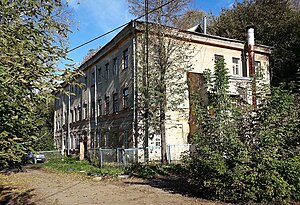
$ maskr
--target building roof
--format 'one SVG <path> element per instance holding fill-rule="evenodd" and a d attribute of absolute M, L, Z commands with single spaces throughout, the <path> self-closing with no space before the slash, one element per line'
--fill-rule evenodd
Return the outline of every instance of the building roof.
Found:
<path fill-rule="evenodd" d="M 164 27 L 169 29 L 178 31 L 178 33 L 187 34 L 188 38 L 184 38 L 184 35 L 181 35 L 180 39 L 185 39 L 196 43 L 200 43 L 227 48 L 234 49 L 243 50 L 246 44 L 246 40 L 244 41 L 217 36 L 206 34 L 203 33 L 201 26 L 197 25 L 189 30 L 184 30 L 172 27 L 166 26 Z M 110 49 L 121 41 L 134 35 L 134 32 L 139 31 L 139 32 L 143 31 L 142 26 L 137 25 L 145 25 L 145 22 L 141 21 L 131 21 L 106 44 L 102 47 L 93 55 L 87 60 L 80 65 L 78 69 L 83 71 L 88 68 L 92 65 L 100 58 L 104 57 Z M 256 44 L 255 47 L 255 52 L 262 53 L 267 55 L 271 53 L 273 47 L 268 46 L 264 45 Z M 62 88 L 63 87 L 67 86 L 66 82 L 61 84 Z M 151 27 L 151 25 L 155 25 L 155 23 L 149 23 Z M 171 36 L 175 36 L 173 31 Z M 58 91 L 54 93 L 57 94 Z"/>

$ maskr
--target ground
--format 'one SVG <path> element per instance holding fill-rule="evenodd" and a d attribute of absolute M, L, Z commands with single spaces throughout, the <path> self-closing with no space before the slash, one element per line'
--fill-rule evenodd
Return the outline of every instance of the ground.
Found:
<path fill-rule="evenodd" d="M 184 189 L 181 189 L 180 180 L 176 187 L 162 179 L 145 180 L 138 178 L 125 178 L 114 179 L 110 178 L 90 177 L 88 178 L 78 174 L 70 174 L 60 173 L 30 165 L 25 167 L 26 171 L 14 173 L 12 172 L 2 172 L 0 175 L 0 204 L 17 205 L 77 205 L 92 205 L 96 204 L 115 205 L 130 205 L 134 204 L 145 205 L 149 204 L 166 205 L 178 205 L 182 204 L 199 205 L 215 205 L 220 203 L 211 202 L 186 195 Z"/>

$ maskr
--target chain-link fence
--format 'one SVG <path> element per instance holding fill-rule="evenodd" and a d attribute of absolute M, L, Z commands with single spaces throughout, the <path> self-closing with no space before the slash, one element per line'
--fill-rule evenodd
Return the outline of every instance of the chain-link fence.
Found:
<path fill-rule="evenodd" d="M 170 144 L 168 145 L 167 146 L 167 157 L 168 163 L 179 163 L 181 159 L 183 154 L 189 151 L 190 151 L 191 145 L 189 144 Z"/>
<path fill-rule="evenodd" d="M 133 163 L 144 162 L 144 158 L 145 148 L 131 148 L 127 149 L 119 148 L 95 148 L 89 150 L 89 158 L 92 163 L 98 167 L 102 167 L 108 165 L 113 165 L 111 164 L 125 166 Z M 167 145 L 167 161 L 170 163 L 176 163 L 180 162 L 182 153 L 189 151 L 190 147 L 190 144 L 182 144 L 178 145 Z M 160 161 L 161 148 L 159 145 L 154 147 L 147 147 L 146 149 L 148 152 L 150 161 Z"/>
<path fill-rule="evenodd" d="M 61 152 L 57 150 L 54 150 L 50 151 L 41 151 L 37 153 L 43 153 L 45 156 L 47 161 L 48 160 L 57 159 L 62 157 Z"/>

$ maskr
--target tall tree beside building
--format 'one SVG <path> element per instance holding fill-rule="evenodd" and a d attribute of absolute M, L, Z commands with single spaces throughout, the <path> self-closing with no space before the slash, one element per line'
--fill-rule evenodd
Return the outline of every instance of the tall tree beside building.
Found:
<path fill-rule="evenodd" d="M 209 30 L 211 34 L 242 40 L 246 39 L 245 28 L 249 25 L 254 25 L 255 29 L 256 42 L 262 44 L 275 47 L 271 55 L 270 64 L 272 72 L 272 84 L 277 85 L 282 82 L 288 82 L 295 81 L 295 75 L 300 65 L 300 58 L 298 54 L 300 47 L 300 23 L 300 12 L 297 1 L 283 0 L 245 0 L 242 2 L 235 2 L 231 9 L 223 9 L 220 15 L 212 19 Z"/>
<path fill-rule="evenodd" d="M 200 24 L 201 25 L 202 25 L 203 17 L 207 16 L 206 15 L 206 13 L 204 11 L 195 9 L 190 9 L 184 12 L 184 13 L 173 19 L 174 25 L 177 28 L 184 29 L 188 29 Z"/>
<path fill-rule="evenodd" d="M 215 66 L 213 78 L 209 78 L 211 74 L 207 75 L 206 79 L 210 98 L 208 106 L 201 104 L 201 99 L 196 97 L 193 101 L 194 112 L 199 130 L 192 137 L 192 143 L 195 147 L 186 158 L 187 168 L 190 178 L 190 182 L 197 187 L 203 197 L 222 200 L 235 203 L 274 202 L 278 203 L 293 200 L 299 201 L 300 197 L 299 184 L 300 173 L 299 168 L 300 157 L 299 152 L 299 122 L 300 113 L 298 96 L 279 87 L 273 87 L 270 95 L 265 95 L 265 92 L 257 92 L 257 96 L 262 94 L 263 99 L 253 113 L 253 107 L 239 98 L 231 99 L 228 89 L 229 84 L 228 77 L 228 72 L 223 61 L 219 61 Z M 256 89 L 263 91 L 264 87 L 260 86 Z"/>
<path fill-rule="evenodd" d="M 70 18 L 68 9 L 64 1 L 56 0 L 5 0 L 0 2 L 0 53 L 1 57 L 0 68 L 0 167 L 3 167 L 20 163 L 25 153 L 32 148 L 39 134 L 39 130 L 40 110 L 36 107 L 51 97 L 51 91 L 57 87 L 57 83 L 61 80 L 67 80 L 71 73 L 68 69 L 62 76 L 57 67 L 58 62 L 62 58 L 66 58 L 67 52 L 67 38 L 69 31 Z"/>
<path fill-rule="evenodd" d="M 139 127 L 144 134 L 143 141 L 145 142 L 144 146 L 148 147 L 148 139 L 156 136 L 160 136 L 161 144 L 161 159 L 164 164 L 167 160 L 166 155 L 166 125 L 170 117 L 167 111 L 179 111 L 178 106 L 182 103 L 182 99 L 186 99 L 187 91 L 186 77 L 185 73 L 190 67 L 191 54 L 193 50 L 188 42 L 178 41 L 173 36 L 180 35 L 167 27 L 173 25 L 173 19 L 184 10 L 191 0 L 177 0 L 167 4 L 167 0 L 148 0 L 148 11 L 155 10 L 148 17 L 149 24 L 145 23 L 139 24 L 144 32 L 138 35 L 139 51 L 137 52 L 138 78 L 138 104 L 139 116 L 143 118 Z M 145 13 L 145 0 L 129 0 L 130 4 L 131 12 L 136 15 L 141 15 Z"/>

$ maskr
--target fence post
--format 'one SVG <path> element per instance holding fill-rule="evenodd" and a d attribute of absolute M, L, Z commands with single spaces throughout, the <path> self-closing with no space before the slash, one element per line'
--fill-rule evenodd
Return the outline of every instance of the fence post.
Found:
<path fill-rule="evenodd" d="M 116 148 L 117 156 L 116 154 L 117 159 L 117 163 L 120 164 L 119 154 L 119 150 L 120 149 Z"/>
<path fill-rule="evenodd" d="M 167 147 L 167 160 L 170 165 L 171 161 L 170 150 L 170 145 L 167 145 L 166 149 Z"/>
<path fill-rule="evenodd" d="M 99 148 L 100 158 L 100 166 L 102 169 L 103 165 L 103 161 L 102 150 L 103 149 Z"/>

